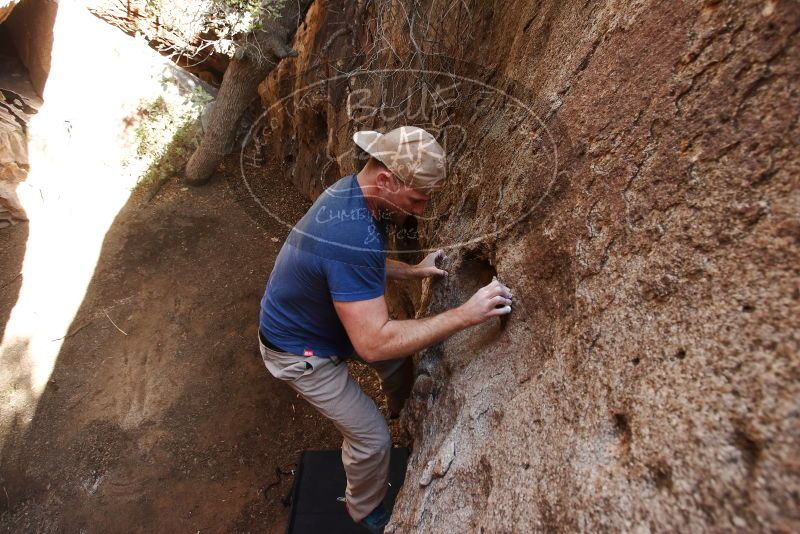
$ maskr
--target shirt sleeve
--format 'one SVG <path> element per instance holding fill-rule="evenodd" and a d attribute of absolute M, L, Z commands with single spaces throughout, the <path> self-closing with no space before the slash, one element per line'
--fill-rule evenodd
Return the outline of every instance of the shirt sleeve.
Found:
<path fill-rule="evenodd" d="M 360 259 L 359 263 L 336 260 L 328 260 L 325 267 L 327 280 L 332 299 L 341 302 L 346 302 L 366 300 L 378 297 L 384 294 L 386 276 L 385 259 L 381 251 L 373 251 Z"/>

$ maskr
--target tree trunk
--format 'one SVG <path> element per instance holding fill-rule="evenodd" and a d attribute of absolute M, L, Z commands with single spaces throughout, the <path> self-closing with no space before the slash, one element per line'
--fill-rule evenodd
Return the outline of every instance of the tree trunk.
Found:
<path fill-rule="evenodd" d="M 186 182 L 190 185 L 202 185 L 208 182 L 225 154 L 226 148 L 233 142 L 237 126 L 246 108 L 257 95 L 257 86 L 284 57 L 297 57 L 297 52 L 292 49 L 289 44 L 313 0 L 291 0 L 286 2 L 277 18 L 270 17 L 262 22 L 263 29 L 246 35 L 238 45 L 237 52 L 225 71 L 222 83 L 200 144 L 187 163 L 185 174 Z"/>

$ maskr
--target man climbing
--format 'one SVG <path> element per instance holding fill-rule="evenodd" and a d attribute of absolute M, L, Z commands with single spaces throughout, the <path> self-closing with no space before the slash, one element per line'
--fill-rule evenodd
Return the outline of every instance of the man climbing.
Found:
<path fill-rule="evenodd" d="M 347 478 L 346 507 L 351 517 L 372 532 L 382 532 L 391 515 L 383 503 L 387 488 L 391 439 L 386 422 L 373 402 L 350 377 L 344 360 L 354 353 L 378 371 L 392 413 L 398 413 L 410 391 L 412 377 L 410 355 L 436 343 L 461 330 L 511 311 L 511 291 L 496 280 L 481 289 L 463 305 L 428 318 L 413 320 L 391 320 L 383 294 L 387 279 L 409 279 L 448 275 L 435 264 L 444 251 L 436 251 L 414 266 L 386 258 L 382 221 L 389 217 L 397 224 L 410 215 L 421 216 L 431 194 L 442 185 L 445 175 L 445 152 L 429 132 L 406 125 L 384 134 L 366 131 L 356 133 L 353 141 L 371 156 L 359 173 L 343 178 L 324 191 L 290 233 L 277 258 L 261 303 L 259 338 L 262 357 L 271 375 L 283 380 L 333 422 L 343 436 L 342 457 Z"/>

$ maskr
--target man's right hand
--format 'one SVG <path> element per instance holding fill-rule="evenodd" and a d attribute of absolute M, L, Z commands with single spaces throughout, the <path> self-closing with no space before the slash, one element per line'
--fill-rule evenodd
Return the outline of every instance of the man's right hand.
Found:
<path fill-rule="evenodd" d="M 511 312 L 511 290 L 494 279 L 492 283 L 481 289 L 463 305 L 431 317 L 409 320 L 391 320 L 384 296 L 362 301 L 334 301 L 334 307 L 357 353 L 365 360 L 369 362 L 379 361 L 407 356 L 441 341 L 458 331 L 483 322 L 491 317 L 507 314 Z"/>
<path fill-rule="evenodd" d="M 470 326 L 479 324 L 493 317 L 504 315 L 511 313 L 512 294 L 509 288 L 494 278 L 493 281 L 480 289 L 465 303 L 458 308 L 461 314 Z"/>

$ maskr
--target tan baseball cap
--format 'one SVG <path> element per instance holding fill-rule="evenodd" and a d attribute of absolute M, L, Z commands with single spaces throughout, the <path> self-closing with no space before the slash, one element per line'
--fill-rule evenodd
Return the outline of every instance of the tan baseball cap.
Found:
<path fill-rule="evenodd" d="M 354 142 L 371 156 L 379 160 L 402 181 L 414 189 L 425 190 L 434 190 L 441 186 L 446 175 L 446 164 L 445 151 L 432 135 L 423 129 L 412 126 L 402 126 L 384 134 L 374 131 L 360 131 L 353 135 Z"/>

